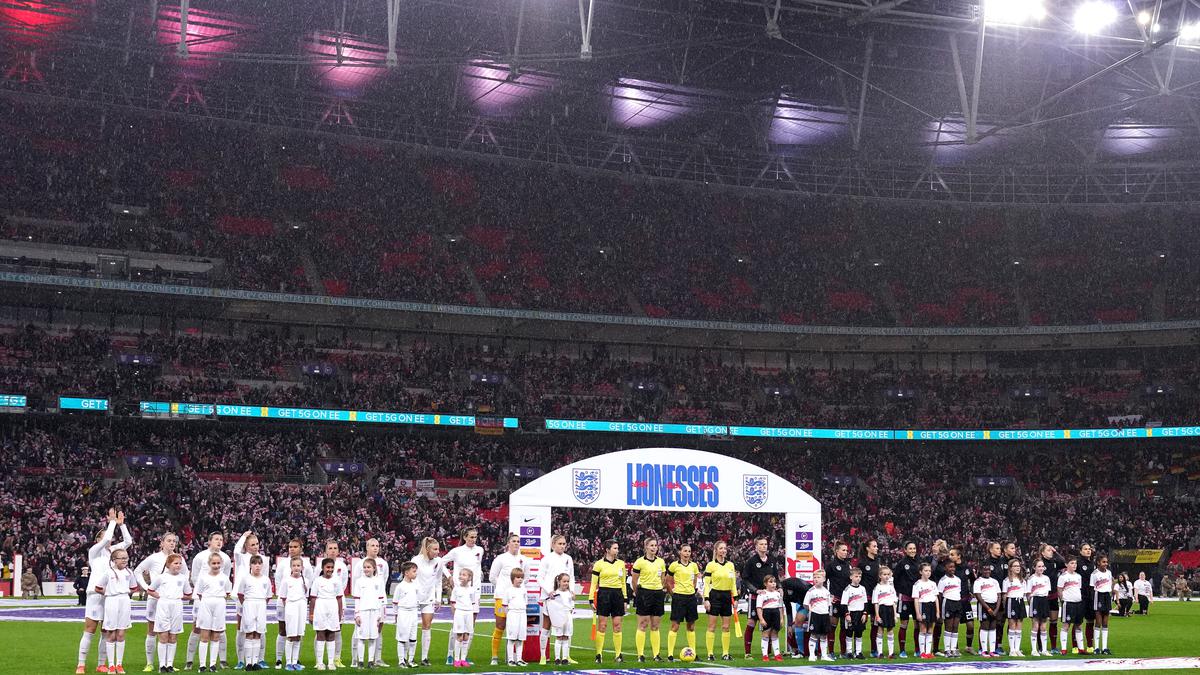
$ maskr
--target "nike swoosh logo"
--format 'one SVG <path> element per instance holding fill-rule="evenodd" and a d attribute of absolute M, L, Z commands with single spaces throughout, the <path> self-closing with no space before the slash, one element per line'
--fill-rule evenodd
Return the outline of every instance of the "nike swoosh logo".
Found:
<path fill-rule="evenodd" d="M 525 518 L 524 517 L 523 522 L 528 523 L 533 521 L 536 520 L 536 516 L 535 518 Z"/>

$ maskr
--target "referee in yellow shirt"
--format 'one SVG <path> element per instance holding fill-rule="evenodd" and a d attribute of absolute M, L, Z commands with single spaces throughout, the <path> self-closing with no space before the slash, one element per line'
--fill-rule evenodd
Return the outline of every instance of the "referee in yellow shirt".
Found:
<path fill-rule="evenodd" d="M 610 620 L 613 626 L 615 659 L 618 663 L 623 662 L 622 649 L 622 621 L 625 613 L 626 593 L 626 569 L 625 562 L 619 559 L 619 544 L 614 540 L 607 540 L 605 544 L 605 556 L 593 564 L 591 579 L 593 609 L 597 618 L 596 663 L 601 663 L 606 633 Z"/>
<path fill-rule="evenodd" d="M 650 638 L 654 661 L 663 661 L 660 651 L 661 641 L 660 627 L 665 608 L 664 576 L 666 569 L 665 561 L 658 555 L 659 543 L 656 538 L 650 537 L 643 542 L 644 555 L 636 560 L 632 568 L 632 584 L 637 625 L 635 640 L 639 663 L 645 663 L 644 649 L 647 629 L 651 630 Z"/>
<path fill-rule="evenodd" d="M 695 651 L 696 645 L 695 624 L 698 618 L 696 582 L 700 575 L 700 571 L 696 562 L 691 559 L 692 549 L 690 544 L 684 543 L 679 548 L 678 559 L 668 566 L 668 579 L 672 595 L 671 624 L 668 636 L 668 661 L 675 661 L 675 647 L 678 631 L 681 624 L 686 624 L 688 645 Z"/>
<path fill-rule="evenodd" d="M 704 570 L 704 590 L 705 608 L 708 618 L 706 638 L 707 660 L 713 661 L 713 651 L 717 624 L 721 623 L 722 661 L 733 661 L 729 651 L 731 639 L 730 632 L 732 621 L 736 618 L 737 608 L 736 604 L 737 590 L 736 584 L 737 570 L 733 563 L 727 559 L 728 545 L 723 541 L 719 541 L 714 545 L 713 559 L 708 562 Z"/>

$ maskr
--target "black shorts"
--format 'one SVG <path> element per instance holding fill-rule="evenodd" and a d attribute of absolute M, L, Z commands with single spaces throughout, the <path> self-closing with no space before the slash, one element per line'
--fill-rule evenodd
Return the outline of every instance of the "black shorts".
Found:
<path fill-rule="evenodd" d="M 932 625 L 937 622 L 937 607 L 935 602 L 925 602 L 921 604 L 921 616 L 924 617 L 921 622 L 927 625 Z"/>
<path fill-rule="evenodd" d="M 809 633 L 816 636 L 828 635 L 831 631 L 831 617 L 827 614 L 814 614 L 809 615 Z"/>
<path fill-rule="evenodd" d="M 712 616 L 732 616 L 733 612 L 733 602 L 732 593 L 728 591 L 711 590 L 708 599 L 709 605 L 708 614 Z"/>
<path fill-rule="evenodd" d="M 619 589 L 605 588 L 599 588 L 596 597 L 596 614 L 600 617 L 623 617 L 625 614 L 625 600 L 623 592 Z"/>
<path fill-rule="evenodd" d="M 960 620 L 966 622 L 973 622 L 976 618 L 973 600 L 968 599 L 961 601 L 961 607 Z"/>
<path fill-rule="evenodd" d="M 1015 620 L 1024 620 L 1027 616 L 1026 605 L 1024 600 L 1011 598 L 1006 601 L 1006 614 L 1007 618 Z"/>
<path fill-rule="evenodd" d="M 772 609 L 764 609 L 763 614 L 764 622 L 761 626 L 762 630 L 772 630 L 777 632 L 781 630 L 782 625 L 781 612 L 781 608 L 776 608 Z M 757 611 L 754 616 L 757 617 Z"/>
<path fill-rule="evenodd" d="M 1095 593 L 1094 610 L 1095 614 L 1106 615 L 1111 614 L 1112 602 L 1112 598 L 1111 593 L 1103 592 Z"/>
<path fill-rule="evenodd" d="M 1150 601 L 1148 597 L 1144 595 L 1138 595 L 1138 602 L 1139 610 L 1144 613 L 1149 609 Z"/>
<path fill-rule="evenodd" d="M 1063 607 L 1062 616 L 1062 621 L 1067 624 L 1076 625 L 1084 621 L 1085 617 L 1084 607 L 1086 603 L 1080 602 L 1065 602 Z"/>
<path fill-rule="evenodd" d="M 660 589 L 655 590 L 639 588 L 634 599 L 635 614 L 639 616 L 662 617 L 665 612 L 665 601 L 666 595 L 665 591 Z"/>
<path fill-rule="evenodd" d="M 830 612 L 831 618 L 840 620 L 846 613 L 845 606 L 837 602 L 832 602 Z"/>
<path fill-rule="evenodd" d="M 679 623 L 693 623 L 697 621 L 698 617 L 698 610 L 695 594 L 689 594 L 685 595 L 679 594 L 672 594 L 671 611 L 670 618 L 672 622 Z"/>
<path fill-rule="evenodd" d="M 846 619 L 843 618 L 842 625 L 847 626 L 847 630 L 855 637 L 860 636 L 863 632 L 865 627 L 864 616 L 863 612 L 859 611 L 857 612 L 847 612 L 849 625 L 846 624 Z"/>
<path fill-rule="evenodd" d="M 880 620 L 878 625 L 886 629 L 893 629 L 896 624 L 896 619 L 894 607 L 890 605 L 878 607 L 878 612 Z"/>
<path fill-rule="evenodd" d="M 980 613 L 979 617 L 981 621 L 989 621 L 1002 620 L 1004 617 L 1000 610 L 999 601 L 994 603 L 980 602 Z"/>
<path fill-rule="evenodd" d="M 1030 601 L 1029 612 L 1030 618 L 1041 620 L 1049 619 L 1050 615 L 1051 601 L 1047 596 L 1033 596 Z"/>
<path fill-rule="evenodd" d="M 899 619 L 902 621 L 907 621 L 916 617 L 915 600 L 910 599 L 906 600 L 902 599 L 899 603 Z"/>
<path fill-rule="evenodd" d="M 943 599 L 942 614 L 943 620 L 954 618 L 954 619 L 958 619 L 962 617 L 962 601 Z"/>

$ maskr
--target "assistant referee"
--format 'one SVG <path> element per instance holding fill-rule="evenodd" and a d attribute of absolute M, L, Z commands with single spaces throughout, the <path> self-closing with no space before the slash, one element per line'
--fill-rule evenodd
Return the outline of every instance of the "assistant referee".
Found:
<path fill-rule="evenodd" d="M 732 619 L 736 618 L 737 571 L 733 563 L 727 560 L 728 544 L 723 541 L 718 541 L 713 548 L 713 559 L 708 562 L 704 570 L 704 590 L 705 608 L 708 618 L 706 641 L 708 660 L 712 662 L 716 627 L 721 623 L 722 660 L 729 661 L 732 657 L 729 652 L 730 644 L 730 631 Z"/>
<path fill-rule="evenodd" d="M 597 618 L 596 653 L 595 662 L 601 663 L 606 634 L 609 623 L 613 625 L 615 659 L 618 663 L 623 662 L 622 649 L 622 619 L 625 613 L 626 595 L 626 563 L 619 558 L 619 544 L 614 540 L 607 540 L 605 544 L 605 556 L 593 564 L 591 579 L 593 609 Z"/>

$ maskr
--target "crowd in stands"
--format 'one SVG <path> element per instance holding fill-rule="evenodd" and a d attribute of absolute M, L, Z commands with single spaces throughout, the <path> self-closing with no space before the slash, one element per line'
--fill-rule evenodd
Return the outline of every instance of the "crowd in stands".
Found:
<path fill-rule="evenodd" d="M 1060 211 L 1029 212 L 883 204 L 732 193 L 694 184 L 644 183 L 631 179 L 570 172 L 540 164 L 498 163 L 420 156 L 402 148 L 289 133 L 268 134 L 197 120 L 150 119 L 110 111 L 106 116 L 9 100 L 0 109 L 7 142 L 0 151 L 0 212 L 60 220 L 75 226 L 0 223 L 2 238 L 223 258 L 225 270 L 209 282 L 233 287 L 430 302 L 670 317 L 800 324 L 946 326 L 1101 323 L 1200 317 L 1195 236 L 1188 215 L 1163 209 L 1133 214 Z M 148 209 L 141 218 L 113 216 L 111 202 Z"/>
<path fill-rule="evenodd" d="M 464 525 L 480 525 L 485 545 L 497 549 L 507 526 L 507 492 L 521 483 L 497 480 L 506 466 L 535 467 L 544 471 L 618 448 L 594 439 L 527 435 L 490 438 L 468 434 L 354 432 L 334 427 L 305 428 L 151 421 L 55 420 L 4 419 L 0 430 L 10 470 L 0 485 L 0 538 L 7 552 L 16 550 L 68 577 L 109 504 L 124 508 L 134 526 L 141 553 L 150 553 L 157 533 L 169 528 L 180 533 L 187 547 L 198 548 L 205 532 L 256 529 L 276 552 L 293 536 L 302 536 L 312 551 L 323 538 L 339 538 L 345 550 L 360 552 L 367 537 L 379 537 L 390 559 L 410 556 L 421 536 L 432 535 L 449 544 Z M 980 551 L 989 540 L 1014 539 L 1029 551 L 1040 541 L 1093 540 L 1103 548 L 1195 548 L 1200 545 L 1200 525 L 1192 516 L 1200 502 L 1200 449 L 1168 445 L 971 447 L 932 444 L 897 447 L 861 444 L 779 442 L 772 444 L 714 443 L 707 448 L 761 465 L 798 484 L 822 503 L 826 540 L 877 537 L 886 556 L 899 555 L 904 541 L 946 538 Z M 602 541 L 615 536 L 629 552 L 648 533 L 660 536 L 669 551 L 686 538 L 700 543 L 726 538 L 743 551 L 757 532 L 779 532 L 778 514 L 704 516 L 690 513 L 579 510 L 568 511 L 557 520 L 580 564 L 600 555 Z M 131 452 L 172 453 L 180 457 L 179 469 L 124 470 L 120 455 Z M 328 477 L 314 464 L 324 457 L 365 463 L 366 474 Z M 279 477 L 246 475 L 252 482 L 221 482 L 231 477 L 206 472 L 298 474 L 303 464 L 316 482 L 287 482 Z M 975 478 L 1011 478 L 1016 485 L 979 486 Z M 434 478 L 434 490 L 413 488 L 416 478 Z M 101 467 L 114 478 L 100 479 Z"/>
<path fill-rule="evenodd" d="M 1200 389 L 1200 372 L 1188 350 L 1129 359 L 1121 368 L 1094 368 L 1067 358 L 992 370 L 956 372 L 902 369 L 889 362 L 870 370 L 826 370 L 750 367 L 713 352 L 681 352 L 642 362 L 620 358 L 598 345 L 573 354 L 421 339 L 377 345 L 308 342 L 265 331 L 239 337 L 181 334 L 136 335 L 84 330 L 48 331 L 27 326 L 0 331 L 0 388 L 52 405 L 58 395 L 106 396 L 131 402 L 149 400 L 473 414 L 490 411 L 510 416 L 786 426 L 880 428 L 1027 428 L 1140 426 L 1196 423 L 1194 402 Z M 304 375 L 303 365 L 330 366 L 326 375 Z M 117 365 L 120 356 L 139 356 L 139 364 Z"/>

